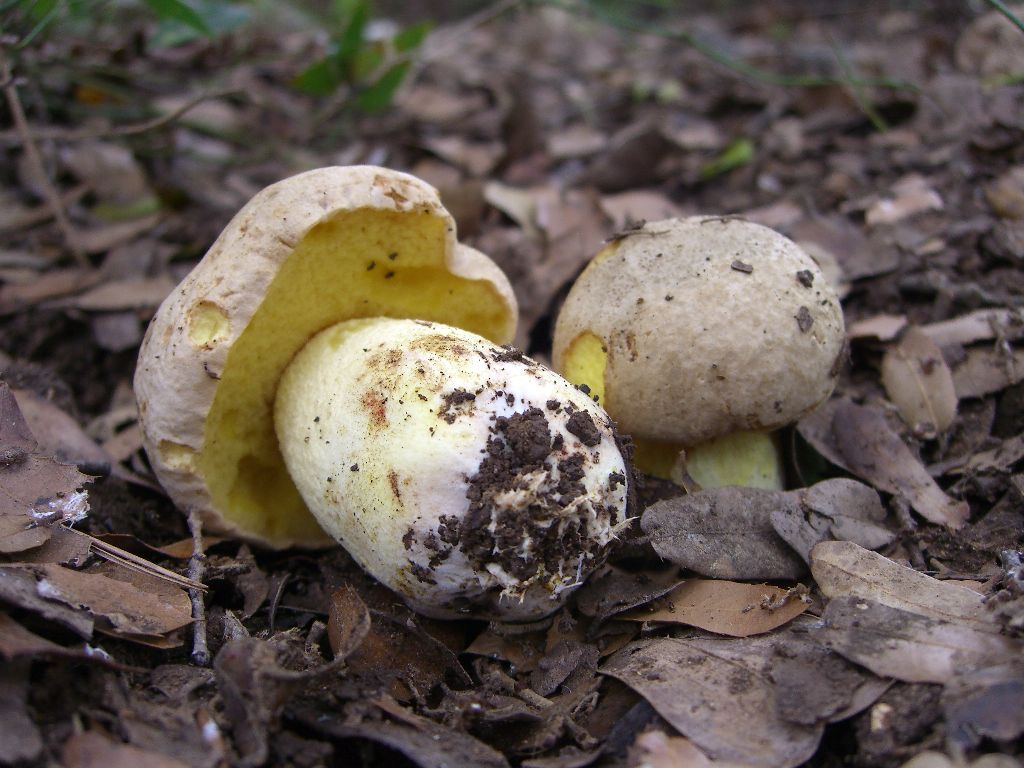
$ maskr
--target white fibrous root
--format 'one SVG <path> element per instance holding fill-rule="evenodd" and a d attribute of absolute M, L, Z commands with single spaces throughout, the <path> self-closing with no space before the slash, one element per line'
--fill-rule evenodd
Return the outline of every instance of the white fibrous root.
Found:
<path fill-rule="evenodd" d="M 284 460 L 304 500 L 325 530 L 339 540 L 364 569 L 401 595 L 416 611 L 439 618 L 467 615 L 505 620 L 526 620 L 550 614 L 604 560 L 617 532 L 627 525 L 627 470 L 612 423 L 597 404 L 567 381 L 512 348 L 497 346 L 474 334 L 437 323 L 377 318 L 343 322 L 316 335 L 298 354 L 282 378 L 276 399 L 275 424 Z"/>

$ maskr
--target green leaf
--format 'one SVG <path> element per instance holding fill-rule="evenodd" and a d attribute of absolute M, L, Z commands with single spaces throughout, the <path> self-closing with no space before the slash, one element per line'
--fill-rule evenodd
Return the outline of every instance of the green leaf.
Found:
<path fill-rule="evenodd" d="M 161 21 L 174 21 L 191 28 L 207 36 L 212 36 L 212 31 L 203 18 L 195 9 L 181 0 L 145 0 L 146 4 L 155 12 Z"/>
<path fill-rule="evenodd" d="M 349 62 L 348 72 L 350 79 L 354 82 L 365 82 L 381 67 L 385 59 L 385 47 L 383 43 L 376 42 L 364 45 Z"/>
<path fill-rule="evenodd" d="M 748 138 L 740 138 L 733 142 L 716 158 L 703 166 L 701 170 L 701 178 L 708 179 L 724 174 L 729 171 L 752 162 L 754 155 L 754 145 Z"/>
<path fill-rule="evenodd" d="M 409 68 L 409 62 L 401 62 L 388 69 L 373 85 L 359 93 L 355 100 L 355 105 L 360 109 L 367 112 L 379 112 L 390 106 L 393 100 L 395 93 L 402 82 Z"/>
<path fill-rule="evenodd" d="M 355 5 L 344 29 L 337 40 L 336 54 L 339 63 L 345 68 L 349 67 L 364 46 L 364 35 L 366 26 L 369 20 L 370 6 L 367 0 L 363 0 Z"/>
<path fill-rule="evenodd" d="M 305 92 L 317 96 L 326 96 L 336 90 L 344 80 L 343 74 L 334 55 L 328 55 L 309 66 L 295 78 L 293 82 L 296 87 Z"/>
<path fill-rule="evenodd" d="M 422 43 L 433 27 L 433 23 L 429 21 L 424 21 L 406 28 L 397 33 L 394 37 L 393 42 L 395 49 L 400 53 L 404 53 L 412 50 L 418 47 Z"/>

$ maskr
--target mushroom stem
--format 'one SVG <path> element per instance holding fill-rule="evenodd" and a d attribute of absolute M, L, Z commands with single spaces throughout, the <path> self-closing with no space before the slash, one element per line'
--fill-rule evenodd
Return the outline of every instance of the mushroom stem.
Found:
<path fill-rule="evenodd" d="M 626 523 L 626 470 L 610 420 L 592 400 L 568 382 L 510 347 L 499 347 L 477 335 L 435 322 L 373 318 L 342 322 L 319 333 L 300 350 L 283 374 L 275 399 L 275 427 L 285 464 L 305 503 L 324 529 L 342 543 L 362 568 L 404 597 L 414 610 L 437 617 L 456 617 L 465 612 L 507 620 L 530 620 L 554 611 L 603 559 L 618 530 Z"/>
<path fill-rule="evenodd" d="M 703 488 L 714 488 L 726 486 L 740 486 L 778 490 L 784 489 L 784 468 L 775 433 L 760 431 L 743 431 L 731 433 L 686 450 L 684 455 L 685 469 L 688 475 Z"/>

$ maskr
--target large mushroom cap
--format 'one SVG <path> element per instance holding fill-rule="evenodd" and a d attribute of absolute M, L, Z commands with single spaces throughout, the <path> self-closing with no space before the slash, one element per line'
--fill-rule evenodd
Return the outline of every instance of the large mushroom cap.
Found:
<path fill-rule="evenodd" d="M 554 367 L 573 382 L 589 384 L 622 430 L 638 438 L 692 446 L 738 430 L 773 430 L 794 420 L 826 399 L 834 387 L 845 337 L 841 306 L 815 262 L 794 243 L 769 228 L 736 218 L 694 217 L 653 222 L 611 243 L 599 253 L 573 286 L 558 318 L 554 338 Z"/>
<path fill-rule="evenodd" d="M 411 176 L 379 167 L 327 167 L 288 178 L 261 191 L 236 215 L 200 263 L 160 307 L 142 344 L 135 382 L 146 449 L 158 477 L 179 508 L 198 511 L 210 528 L 271 546 L 322 545 L 331 542 L 307 510 L 283 464 L 274 431 L 272 411 L 279 378 L 292 357 L 320 330 L 347 319 L 377 316 L 433 320 L 469 330 L 498 343 L 510 342 L 515 332 L 516 306 L 511 287 L 501 270 L 483 254 L 456 243 L 455 224 L 432 187 Z"/>

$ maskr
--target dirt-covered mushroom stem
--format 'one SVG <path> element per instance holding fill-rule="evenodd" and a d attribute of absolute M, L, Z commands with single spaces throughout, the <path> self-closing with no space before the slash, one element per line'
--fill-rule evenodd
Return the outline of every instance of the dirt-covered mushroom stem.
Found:
<path fill-rule="evenodd" d="M 626 517 L 626 469 L 607 416 L 588 397 L 559 376 L 517 352 L 458 329 L 423 321 L 371 319 L 347 321 L 324 331 L 307 344 L 284 373 L 276 399 L 275 422 L 284 460 L 309 509 L 331 535 L 338 539 L 364 568 L 404 597 L 417 611 L 434 616 L 483 615 L 511 620 L 535 618 L 552 612 L 601 561 Z"/>
<path fill-rule="evenodd" d="M 815 408 L 830 395 L 838 377 L 844 341 L 843 315 L 838 299 L 814 261 L 788 238 L 766 227 L 733 217 L 695 217 L 652 222 L 610 243 L 593 260 L 573 286 L 557 319 L 553 351 L 554 367 L 573 382 L 587 384 L 622 430 L 636 441 L 638 468 L 667 478 L 680 451 L 685 451 L 686 471 L 702 486 L 738 485 L 782 487 L 781 461 L 771 433 Z"/>

